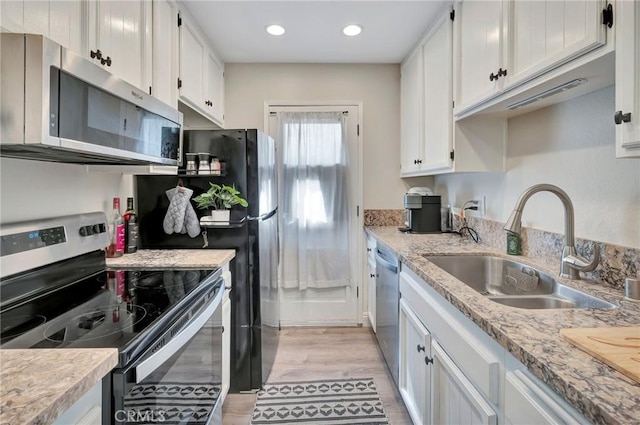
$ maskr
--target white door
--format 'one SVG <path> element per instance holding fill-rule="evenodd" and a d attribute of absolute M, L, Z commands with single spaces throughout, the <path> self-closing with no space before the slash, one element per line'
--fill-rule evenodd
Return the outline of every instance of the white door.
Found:
<path fill-rule="evenodd" d="M 400 302 L 399 321 L 399 390 L 414 424 L 415 425 L 426 425 L 431 423 L 431 369 L 430 364 L 432 360 L 431 355 L 431 335 L 418 318 L 405 300 L 401 298 Z"/>
<path fill-rule="evenodd" d="M 433 368 L 432 375 L 432 396 L 433 424 L 497 425 L 497 414 L 461 371 L 440 345 L 436 341 L 432 341 Z"/>
<path fill-rule="evenodd" d="M 177 86 L 178 70 L 178 40 L 177 9 L 172 2 L 165 0 L 157 0 L 153 2 L 153 72 L 152 95 L 167 104 L 175 108 L 178 108 L 178 90 Z"/>
<path fill-rule="evenodd" d="M 191 23 L 182 15 L 182 24 L 180 27 L 180 73 L 181 85 L 179 93 L 180 100 L 186 101 L 193 106 L 206 110 L 206 106 L 203 92 L 204 82 L 204 70 L 205 46 L 201 43 L 199 38 L 194 31 Z"/>
<path fill-rule="evenodd" d="M 361 212 L 361 180 L 360 139 L 358 134 L 359 120 L 359 105 L 313 106 L 278 106 L 272 105 L 267 109 L 270 113 L 268 123 L 268 132 L 276 141 L 276 150 L 281 149 L 281 143 L 278 139 L 278 112 L 346 112 L 346 145 L 348 157 L 348 165 L 345 170 L 349 200 L 349 242 L 350 246 L 348 264 L 350 274 L 349 283 L 342 286 L 334 287 L 280 288 L 280 319 L 283 326 L 299 325 L 306 326 L 334 325 L 338 326 L 355 325 L 361 322 L 359 297 L 361 285 L 361 264 L 359 258 L 361 239 L 359 231 L 362 227 Z M 279 170 L 279 186 L 284 187 L 293 183 L 281 179 L 281 164 Z M 279 206 L 283 199 L 279 198 Z"/>
<path fill-rule="evenodd" d="M 456 40 L 454 44 L 455 61 L 457 62 L 457 77 L 456 112 L 460 112 L 500 93 L 503 78 L 495 78 L 502 66 L 502 1 L 492 0 L 488 1 L 465 1 L 457 6 L 455 12 Z"/>
<path fill-rule="evenodd" d="M 206 100 L 208 103 L 205 109 L 209 115 L 221 124 L 223 124 L 224 90 L 223 66 L 219 62 L 209 51 L 206 56 L 206 73 L 205 88 Z"/>

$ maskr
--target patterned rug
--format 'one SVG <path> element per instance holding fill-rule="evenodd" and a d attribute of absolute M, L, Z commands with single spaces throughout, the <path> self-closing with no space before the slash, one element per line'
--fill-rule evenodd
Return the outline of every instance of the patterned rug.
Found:
<path fill-rule="evenodd" d="M 272 424 L 338 425 L 355 424 L 384 425 L 389 424 L 376 388 L 374 380 L 370 378 L 358 379 L 331 380 L 300 382 L 291 382 L 268 384 L 259 392 L 251 421 L 251 425 Z"/>
<path fill-rule="evenodd" d="M 159 383 L 157 384 L 142 384 L 134 386 L 124 398 L 125 412 L 131 415 L 125 422 L 129 424 L 154 424 L 173 425 L 177 424 L 204 425 L 220 394 L 221 384 L 213 384 L 197 383 L 193 384 L 175 383 Z"/>

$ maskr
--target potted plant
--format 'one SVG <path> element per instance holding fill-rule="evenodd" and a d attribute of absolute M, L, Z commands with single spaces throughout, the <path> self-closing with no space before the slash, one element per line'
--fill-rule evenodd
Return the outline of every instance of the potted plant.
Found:
<path fill-rule="evenodd" d="M 233 186 L 215 184 L 210 182 L 210 189 L 194 198 L 198 209 L 211 209 L 211 221 L 228 223 L 230 216 L 230 209 L 235 205 L 239 205 L 246 208 L 248 205 L 247 201 L 240 196 L 240 192 Z"/>

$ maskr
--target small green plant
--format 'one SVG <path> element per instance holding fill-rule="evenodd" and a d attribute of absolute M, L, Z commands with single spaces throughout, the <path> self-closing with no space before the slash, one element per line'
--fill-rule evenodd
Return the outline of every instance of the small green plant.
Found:
<path fill-rule="evenodd" d="M 235 205 L 240 205 L 243 207 L 247 207 L 248 205 L 247 201 L 240 196 L 240 192 L 234 186 L 220 185 L 209 182 L 210 186 L 207 192 L 201 194 L 194 198 L 198 208 L 201 209 L 226 210 L 230 209 Z"/>

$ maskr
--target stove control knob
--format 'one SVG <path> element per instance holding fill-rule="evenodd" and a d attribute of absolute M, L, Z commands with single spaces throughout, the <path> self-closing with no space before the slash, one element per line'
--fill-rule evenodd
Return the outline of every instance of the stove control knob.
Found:
<path fill-rule="evenodd" d="M 93 235 L 94 233 L 93 226 L 89 225 L 87 226 L 85 226 L 87 235 Z"/>
<path fill-rule="evenodd" d="M 106 225 L 103 223 L 99 223 L 101 224 L 98 224 L 99 229 L 99 233 L 105 233 L 106 231 Z"/>
<path fill-rule="evenodd" d="M 79 232 L 80 236 L 87 236 L 87 231 L 86 227 L 80 227 Z"/>
<path fill-rule="evenodd" d="M 96 224 L 92 226 L 93 233 L 96 234 L 100 233 L 100 228 L 98 224 Z"/>

